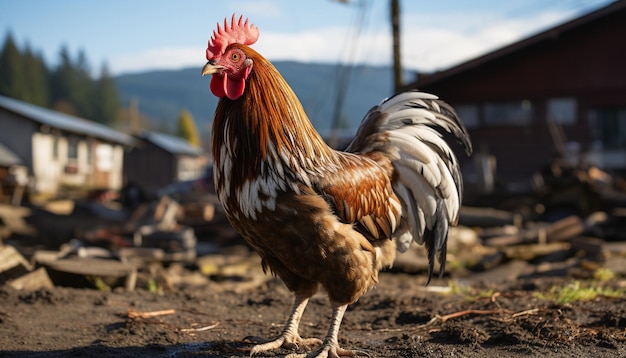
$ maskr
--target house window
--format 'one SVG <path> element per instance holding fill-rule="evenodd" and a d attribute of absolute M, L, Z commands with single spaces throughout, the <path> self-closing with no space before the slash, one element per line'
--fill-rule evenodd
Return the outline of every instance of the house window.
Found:
<path fill-rule="evenodd" d="M 517 101 L 495 102 L 489 102 L 484 104 L 483 109 L 484 123 L 490 125 L 519 126 L 527 125 L 532 122 L 534 111 L 534 107 L 531 101 L 527 100 L 521 100 Z"/>
<path fill-rule="evenodd" d="M 561 124 L 575 124 L 577 119 L 577 100 L 574 98 L 552 98 L 547 101 L 547 119 L 554 122 Z"/>
<path fill-rule="evenodd" d="M 591 110 L 589 116 L 593 139 L 602 143 L 602 147 L 606 149 L 626 149 L 626 107 L 615 107 L 613 108 L 599 108 Z"/>
<path fill-rule="evenodd" d="M 93 140 L 89 140 L 85 143 L 87 144 L 86 147 L 87 150 L 86 155 L 86 162 L 89 166 L 93 161 L 93 152 L 94 142 Z"/>
<path fill-rule="evenodd" d="M 68 150 L 67 155 L 68 159 L 77 159 L 78 157 L 78 140 L 75 138 L 69 138 L 68 141 Z"/>
<path fill-rule="evenodd" d="M 461 105 L 455 105 L 454 107 L 458 116 L 464 124 L 465 124 L 466 128 L 475 128 L 479 126 L 479 109 L 478 105 L 472 104 L 465 104 Z"/>
<path fill-rule="evenodd" d="M 113 170 L 114 164 L 114 149 L 112 145 L 100 143 L 96 148 L 95 155 L 96 153 L 96 167 L 98 171 L 109 172 Z"/>

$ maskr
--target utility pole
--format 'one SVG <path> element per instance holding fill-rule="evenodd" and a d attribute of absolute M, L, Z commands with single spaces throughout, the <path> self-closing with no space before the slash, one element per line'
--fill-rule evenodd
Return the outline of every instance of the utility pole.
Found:
<path fill-rule="evenodd" d="M 394 82 L 394 91 L 398 92 L 403 85 L 402 75 L 402 71 L 400 45 L 401 36 L 400 35 L 400 9 L 399 0 L 391 0 L 390 9 L 390 13 L 392 29 L 393 43 L 393 60 Z"/>

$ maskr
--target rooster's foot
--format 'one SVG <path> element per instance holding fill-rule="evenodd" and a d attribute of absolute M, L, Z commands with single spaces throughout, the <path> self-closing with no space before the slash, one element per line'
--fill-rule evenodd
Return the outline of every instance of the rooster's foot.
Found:
<path fill-rule="evenodd" d="M 344 349 L 340 348 L 337 344 L 328 343 L 324 343 L 320 348 L 314 351 L 307 354 L 292 354 L 285 356 L 288 358 L 329 358 L 352 357 L 370 357 L 368 353 L 363 351 L 349 350 Z"/>
<path fill-rule="evenodd" d="M 281 347 L 290 350 L 295 350 L 301 347 L 307 349 L 311 347 L 321 345 L 322 341 L 316 338 L 302 338 L 298 335 L 291 334 L 287 333 L 288 334 L 283 333 L 277 338 L 268 342 L 267 340 L 260 337 L 247 337 L 243 340 L 257 344 L 251 350 L 251 356 L 260 353 L 276 349 Z"/>

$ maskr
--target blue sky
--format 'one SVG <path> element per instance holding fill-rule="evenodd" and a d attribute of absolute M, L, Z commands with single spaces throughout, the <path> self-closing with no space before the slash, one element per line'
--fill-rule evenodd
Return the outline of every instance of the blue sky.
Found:
<path fill-rule="evenodd" d="M 243 15 L 260 28 L 260 39 L 254 47 L 269 59 L 332 63 L 339 61 L 389 65 L 391 57 L 391 38 L 388 20 L 388 0 L 352 0 L 348 5 L 332 0 L 221 0 L 149 0 L 0 0 L 0 34 L 3 38 L 9 30 L 20 47 L 29 42 L 31 48 L 42 52 L 48 64 L 56 64 L 61 46 L 66 46 L 74 57 L 82 49 L 96 73 L 105 62 L 113 74 L 159 69 L 172 69 L 203 65 L 206 44 L 217 22 L 235 13 Z M 438 0 L 401 0 L 403 65 L 408 69 L 426 71 L 442 69 L 523 38 L 542 30 L 608 4 L 612 0 Z"/>

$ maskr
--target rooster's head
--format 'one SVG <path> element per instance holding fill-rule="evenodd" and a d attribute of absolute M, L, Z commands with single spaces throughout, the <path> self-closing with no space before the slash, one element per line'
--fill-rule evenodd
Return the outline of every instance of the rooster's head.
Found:
<path fill-rule="evenodd" d="M 220 98 L 227 97 L 232 100 L 239 98 L 243 94 L 245 87 L 245 82 L 253 67 L 253 61 L 245 55 L 243 46 L 251 45 L 257 41 L 259 34 L 258 28 L 251 24 L 249 24 L 247 18 L 244 22 L 242 15 L 238 20 L 233 14 L 230 25 L 225 18 L 223 27 L 218 23 L 217 27 L 208 43 L 208 47 L 206 51 L 207 64 L 202 68 L 202 76 L 212 74 L 211 85 L 211 90 L 214 95 Z"/>

